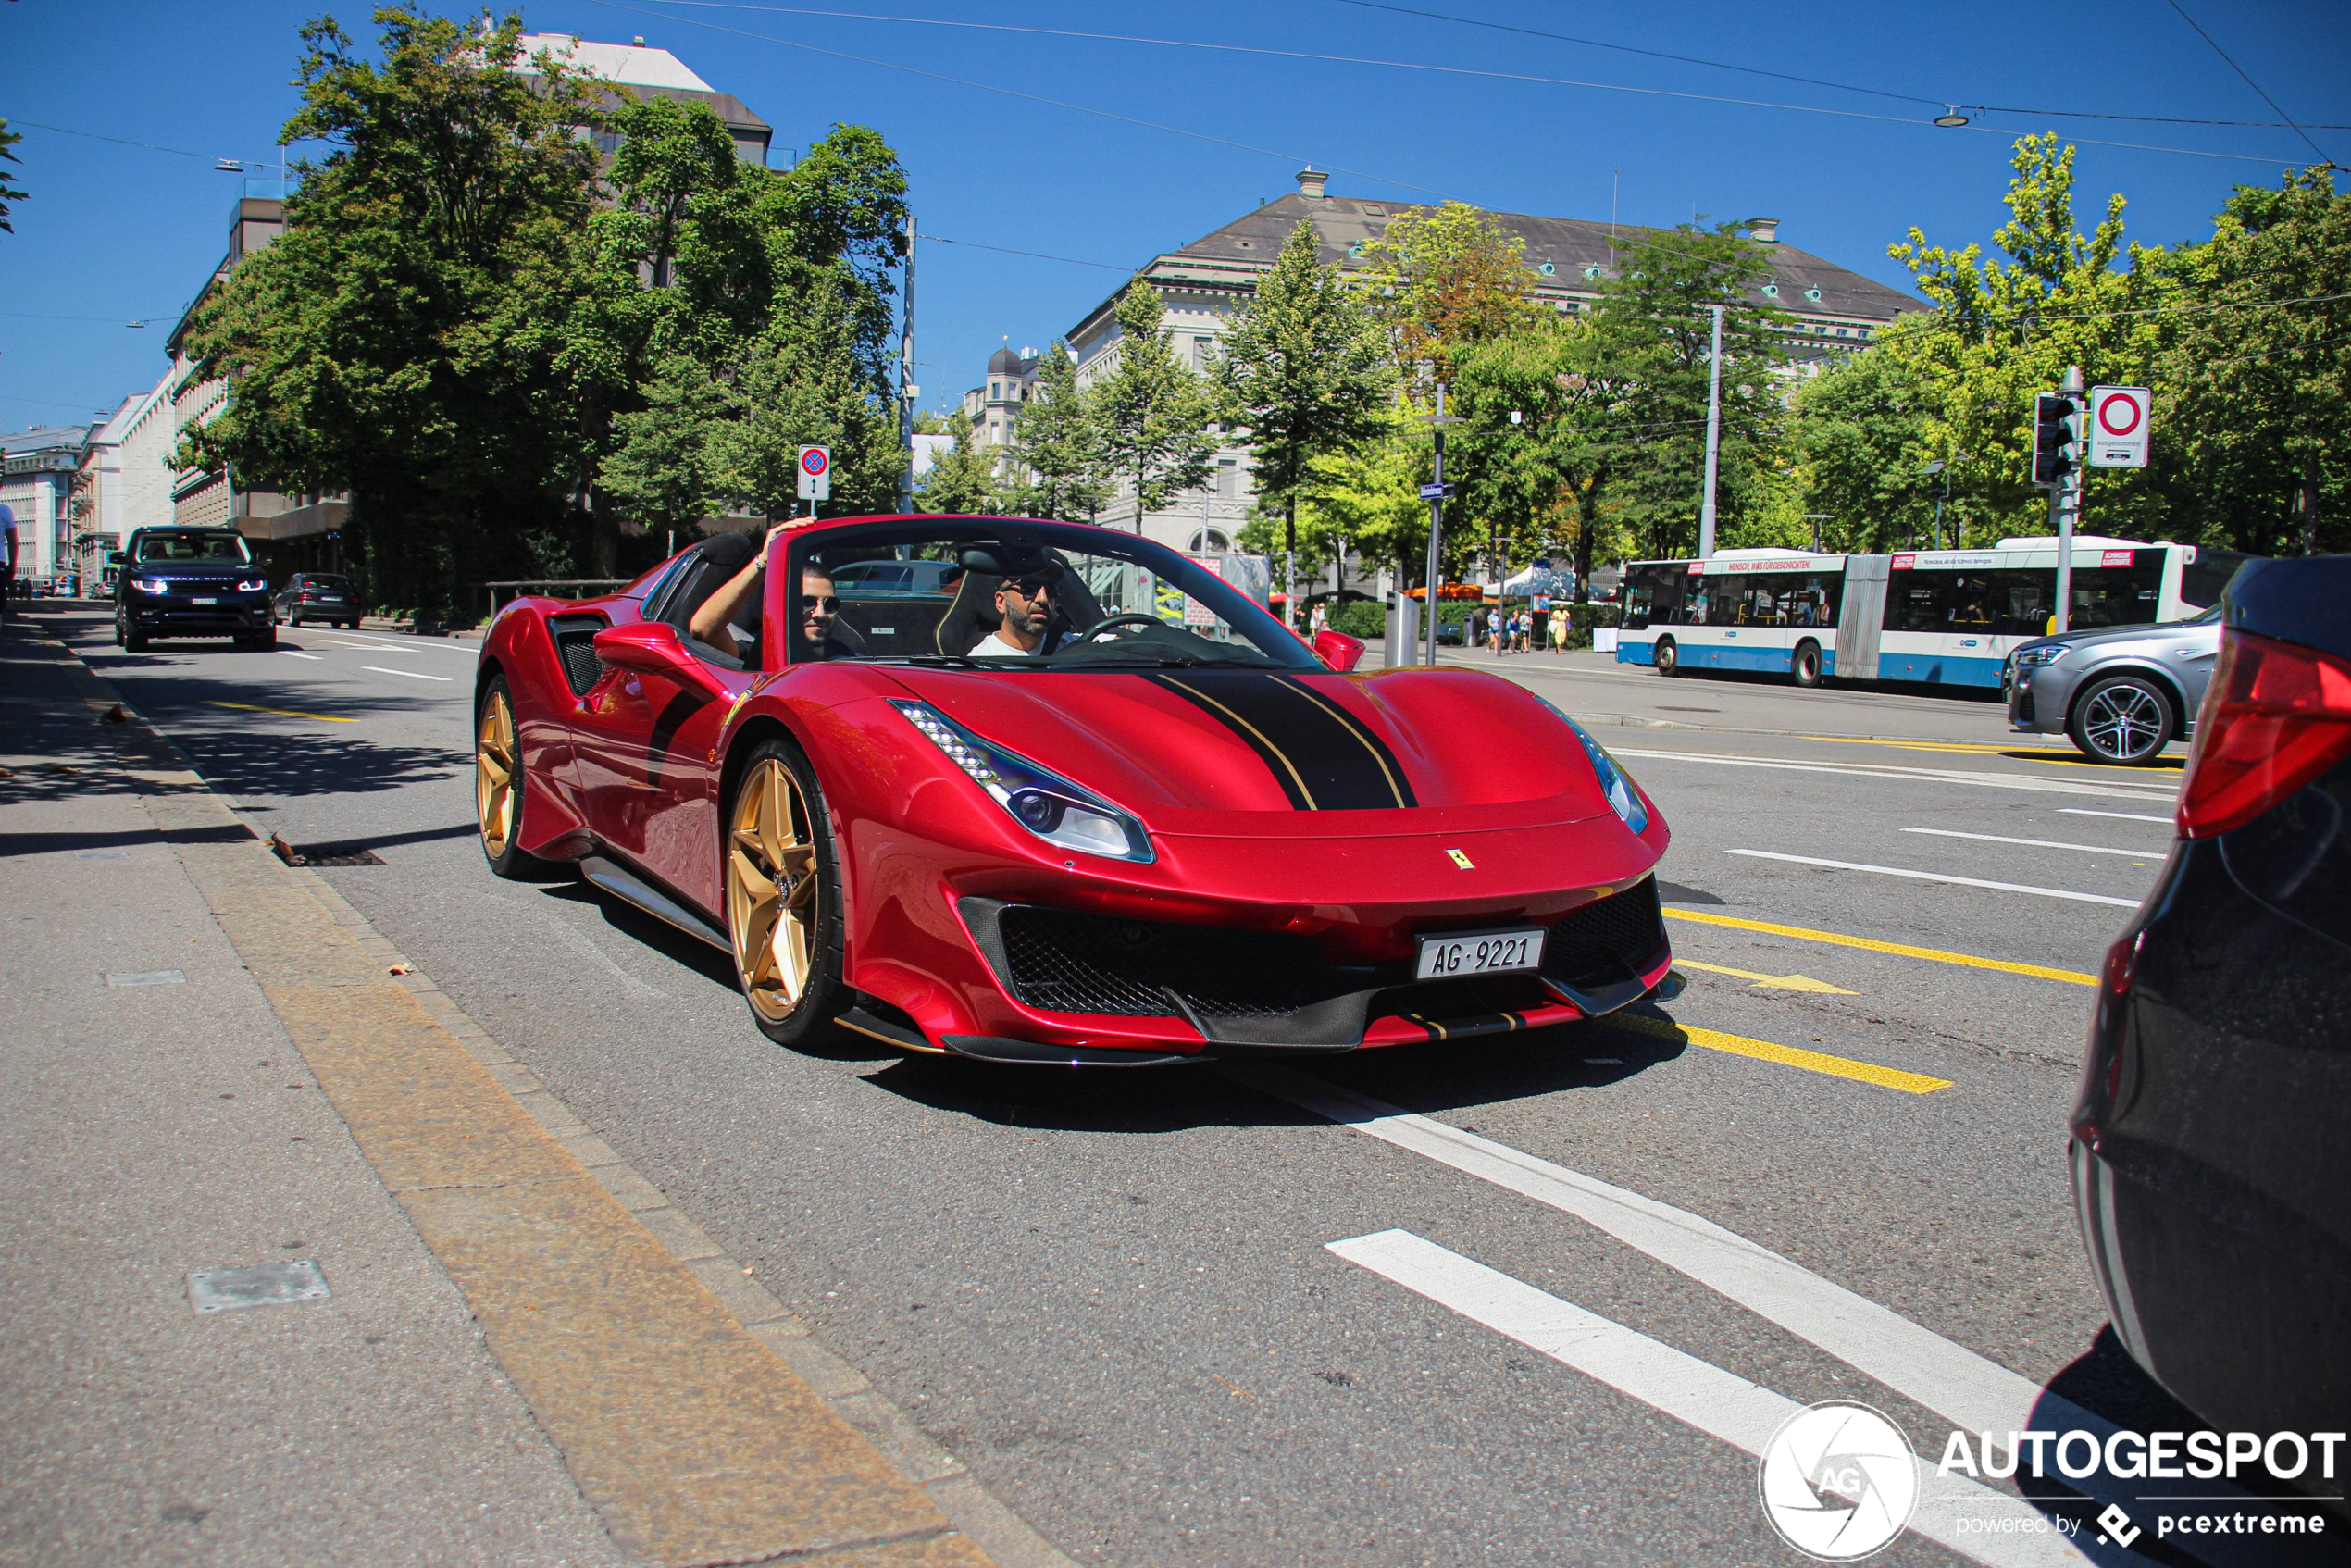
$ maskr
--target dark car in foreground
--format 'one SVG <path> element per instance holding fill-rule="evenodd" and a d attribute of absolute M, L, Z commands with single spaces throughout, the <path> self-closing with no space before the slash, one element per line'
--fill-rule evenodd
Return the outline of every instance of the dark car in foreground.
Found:
<path fill-rule="evenodd" d="M 138 652 L 155 638 L 232 638 L 240 647 L 259 649 L 275 645 L 275 625 L 267 573 L 236 529 L 172 527 L 137 529 L 109 561 L 118 569 L 115 598 L 115 636 L 118 646 Z"/>
<path fill-rule="evenodd" d="M 2199 719 L 2178 810 L 2178 839 L 2160 881 L 2106 959 L 2083 1088 L 2071 1123 L 2073 1188 L 2088 1256 L 2124 1347 L 2158 1383 L 2217 1427 L 2255 1431 L 2342 1429 L 2351 1408 L 2351 1189 L 2343 1161 L 2351 1113 L 2351 555 L 2247 563 L 2226 591 L 2219 658 Z"/>
<path fill-rule="evenodd" d="M 349 579 L 340 574 L 305 572 L 296 573 L 275 596 L 274 604 L 279 622 L 296 628 L 320 622 L 356 630 L 359 625 L 360 610 L 357 595 Z"/>

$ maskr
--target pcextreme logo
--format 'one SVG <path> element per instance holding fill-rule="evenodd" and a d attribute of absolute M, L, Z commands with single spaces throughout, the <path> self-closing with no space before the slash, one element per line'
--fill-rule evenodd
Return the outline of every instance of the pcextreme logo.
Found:
<path fill-rule="evenodd" d="M 1872 1555 L 1894 1540 L 1908 1524 L 1918 1501 L 1918 1464 L 1900 1428 L 1880 1412 L 1858 1402 L 1836 1400 L 1813 1404 L 1787 1420 L 1765 1448 L 1759 1468 L 1759 1491 L 1765 1516 L 1791 1548 L 1816 1560 L 1845 1562 Z"/>

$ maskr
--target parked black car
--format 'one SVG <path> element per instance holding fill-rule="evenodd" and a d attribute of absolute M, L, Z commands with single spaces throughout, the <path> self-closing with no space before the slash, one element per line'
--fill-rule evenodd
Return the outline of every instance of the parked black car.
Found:
<path fill-rule="evenodd" d="M 2344 1173 L 2351 1124 L 2351 555 L 2245 563 L 2223 598 L 2221 651 L 2201 711 L 2178 810 L 2178 838 L 2158 884 L 2106 959 L 2084 1084 L 2071 1124 L 2073 1188 L 2088 1256 L 2123 1346 L 2158 1382 L 2219 1429 L 2339 1431 L 2351 1409 L 2351 1186 Z"/>
<path fill-rule="evenodd" d="M 275 597 L 274 604 L 279 623 L 299 628 L 306 623 L 320 622 L 357 629 L 361 614 L 357 594 L 348 579 L 339 574 L 306 572 L 295 574 Z"/>
<path fill-rule="evenodd" d="M 173 527 L 137 529 L 109 561 L 118 569 L 115 598 L 117 644 L 130 651 L 143 650 L 153 637 L 232 637 L 240 647 L 254 649 L 274 646 L 275 628 L 266 571 L 236 529 Z"/>

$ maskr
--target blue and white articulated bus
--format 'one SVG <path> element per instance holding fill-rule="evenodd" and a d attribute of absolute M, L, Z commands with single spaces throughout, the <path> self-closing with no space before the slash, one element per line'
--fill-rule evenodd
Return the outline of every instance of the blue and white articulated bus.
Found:
<path fill-rule="evenodd" d="M 1766 550 L 1725 550 L 1708 559 L 1633 563 L 1627 569 L 1617 662 L 1652 666 L 1664 675 L 1685 668 L 1762 671 L 1787 675 L 1799 686 L 1817 686 L 1827 678 L 1998 688 L 2005 657 L 2018 643 L 2048 634 L 2053 621 L 2059 543 L 2053 537 L 2004 540 L 1992 550 L 1919 552 L 1880 555 Z M 2216 604 L 2244 554 L 2198 546 L 2077 536 L 2072 543 L 2071 628 L 2185 620 Z"/>

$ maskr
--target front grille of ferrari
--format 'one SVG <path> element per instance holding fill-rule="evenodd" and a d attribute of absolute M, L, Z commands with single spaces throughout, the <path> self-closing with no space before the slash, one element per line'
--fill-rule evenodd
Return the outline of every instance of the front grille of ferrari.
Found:
<path fill-rule="evenodd" d="M 1298 936 L 1124 920 L 1035 906 L 1009 906 L 1001 912 L 998 927 L 1014 995 L 1024 1004 L 1042 1010 L 1122 1015 L 1163 1015 L 1178 1011 L 1174 996 L 1199 1014 L 1227 1017 L 1267 1017 L 1287 1014 L 1330 993 L 1321 983 L 1331 975 L 1310 940 Z"/>
<path fill-rule="evenodd" d="M 1410 964 L 1349 968 L 1325 964 L 1311 940 L 1301 936 L 1139 921 L 1038 906 L 1005 905 L 993 916 L 1006 979 L 1016 1001 L 1041 1011 L 1137 1016 L 1188 1013 L 1213 1020 L 1284 1019 L 1321 1002 L 1352 992 L 1371 999 L 1372 1013 L 1436 1015 L 1538 1006 L 1545 999 L 1534 975 L 1504 975 L 1478 980 L 1412 981 Z M 1635 978 L 1666 942 L 1654 878 L 1646 878 L 1633 887 L 1584 906 L 1551 927 L 1539 975 L 1570 990 L 1585 991 Z"/>
<path fill-rule="evenodd" d="M 1655 878 L 1646 877 L 1633 887 L 1584 906 L 1552 927 L 1546 942 L 1541 972 L 1546 977 L 1573 989 L 1617 981 L 1638 972 L 1666 941 Z"/>

